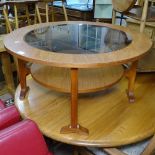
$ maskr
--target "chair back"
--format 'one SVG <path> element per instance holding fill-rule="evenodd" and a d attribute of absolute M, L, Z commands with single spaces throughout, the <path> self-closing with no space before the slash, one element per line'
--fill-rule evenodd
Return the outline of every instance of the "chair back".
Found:
<path fill-rule="evenodd" d="M 112 0 L 113 9 L 118 12 L 125 13 L 123 12 L 128 12 L 135 4 L 137 0 Z"/>

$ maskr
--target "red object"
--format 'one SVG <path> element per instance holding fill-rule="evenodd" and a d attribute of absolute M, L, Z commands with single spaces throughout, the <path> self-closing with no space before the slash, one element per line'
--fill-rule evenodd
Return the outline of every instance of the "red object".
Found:
<path fill-rule="evenodd" d="M 20 121 L 20 115 L 18 111 L 14 105 L 7 107 L 5 107 L 5 105 L 3 101 L 1 99 L 0 102 L 0 130 L 5 128 L 16 123 Z"/>
<path fill-rule="evenodd" d="M 14 105 L 10 106 L 1 110 L 0 111 L 0 130 L 5 129 L 3 128 L 9 127 L 9 126 L 14 124 L 20 121 L 20 115 L 18 111 Z"/>
<path fill-rule="evenodd" d="M 29 120 L 24 120 L 13 125 L 0 131 L 0 155 L 53 155 L 53 154 L 49 152 L 43 137 L 39 130 L 37 126 L 33 121 Z"/>
<path fill-rule="evenodd" d="M 5 107 L 5 105 L 3 101 L 1 99 L 0 102 L 0 110 L 4 109 Z"/>

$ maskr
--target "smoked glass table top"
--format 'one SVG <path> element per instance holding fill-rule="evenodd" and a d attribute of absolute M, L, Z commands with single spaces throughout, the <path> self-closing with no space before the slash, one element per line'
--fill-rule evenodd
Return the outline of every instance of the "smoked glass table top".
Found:
<path fill-rule="evenodd" d="M 118 30 L 113 29 L 109 27 L 85 24 L 62 24 L 60 25 L 52 25 L 36 29 L 29 32 L 24 36 L 24 40 L 30 45 L 33 47 L 44 50 L 45 52 L 48 51 L 59 53 L 72 54 L 93 54 L 102 53 L 113 52 L 121 49 L 127 47 L 132 41 L 132 37 L 131 39 L 130 35 L 125 32 Z"/>

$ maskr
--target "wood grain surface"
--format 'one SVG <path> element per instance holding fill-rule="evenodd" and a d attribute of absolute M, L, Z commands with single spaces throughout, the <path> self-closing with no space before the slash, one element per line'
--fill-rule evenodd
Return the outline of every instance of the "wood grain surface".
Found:
<path fill-rule="evenodd" d="M 137 77 L 137 81 L 135 89 L 136 101 L 133 105 L 129 103 L 125 93 L 124 94 L 127 84 L 127 79 L 122 79 L 119 84 L 105 91 L 98 93 L 93 93 L 85 95 L 79 95 L 79 107 L 78 111 L 80 124 L 84 126 L 89 129 L 89 135 L 85 136 L 77 134 L 60 134 L 60 130 L 63 125 L 69 124 L 70 120 L 70 95 L 62 93 L 58 93 L 42 86 L 38 84 L 30 77 L 27 78 L 28 84 L 30 90 L 27 98 L 23 101 L 19 99 L 20 86 L 16 89 L 15 100 L 16 105 L 20 112 L 23 118 L 29 118 L 35 121 L 38 125 L 42 132 L 47 136 L 58 141 L 70 144 L 87 146 L 108 147 L 120 146 L 121 145 L 133 143 L 144 139 L 154 134 L 155 126 L 155 94 L 154 96 L 155 88 L 155 76 L 154 72 L 149 74 L 139 74 Z"/>
<path fill-rule="evenodd" d="M 4 44 L 6 48 L 9 53 L 14 55 L 21 59 L 35 63 L 38 63 L 57 67 L 76 68 L 95 68 L 104 66 L 108 65 L 113 65 L 122 64 L 130 61 L 134 61 L 141 58 L 144 54 L 145 55 L 152 45 L 152 41 L 147 37 L 143 34 L 138 33 L 130 30 L 128 28 L 107 24 L 105 24 L 97 22 L 70 21 L 68 22 L 60 22 L 46 23 L 30 26 L 16 30 L 5 37 L 4 42 Z M 67 54 L 44 51 L 45 50 L 38 49 L 27 44 L 24 40 L 24 38 L 25 34 L 26 34 L 32 30 L 43 27 L 53 25 L 59 25 L 61 24 L 87 24 L 101 26 L 105 26 L 128 33 L 132 37 L 132 41 L 131 44 L 124 48 L 113 52 L 94 54 Z"/>

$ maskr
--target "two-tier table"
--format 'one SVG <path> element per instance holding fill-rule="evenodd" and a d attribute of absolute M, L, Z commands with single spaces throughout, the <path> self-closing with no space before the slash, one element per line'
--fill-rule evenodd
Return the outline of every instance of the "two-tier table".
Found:
<path fill-rule="evenodd" d="M 99 91 L 111 86 L 119 81 L 124 74 L 128 78 L 128 84 L 127 95 L 130 102 L 134 102 L 134 86 L 135 82 L 137 61 L 151 48 L 152 44 L 151 40 L 147 38 L 144 34 L 133 32 L 124 27 L 117 26 L 95 22 L 87 22 L 79 21 L 75 22 L 68 21 L 70 22 L 59 22 L 47 23 L 29 26 L 16 30 L 5 37 L 4 43 L 8 52 L 18 58 L 20 81 L 20 93 L 19 97 L 21 101 L 24 99 L 28 90 L 26 79 L 27 74 L 30 73 L 35 80 L 44 86 L 60 92 L 71 93 L 71 111 L 70 109 L 71 116 L 69 125 L 61 127 L 60 133 L 68 133 L 89 134 L 89 130 L 79 124 L 78 117 L 78 112 L 80 116 L 80 111 L 78 111 L 78 93 L 90 93 Z M 124 73 L 124 69 L 122 65 L 126 64 L 130 62 L 129 67 Z M 31 66 L 28 62 L 32 62 Z M 61 115 L 60 111 L 59 115 Z"/>

